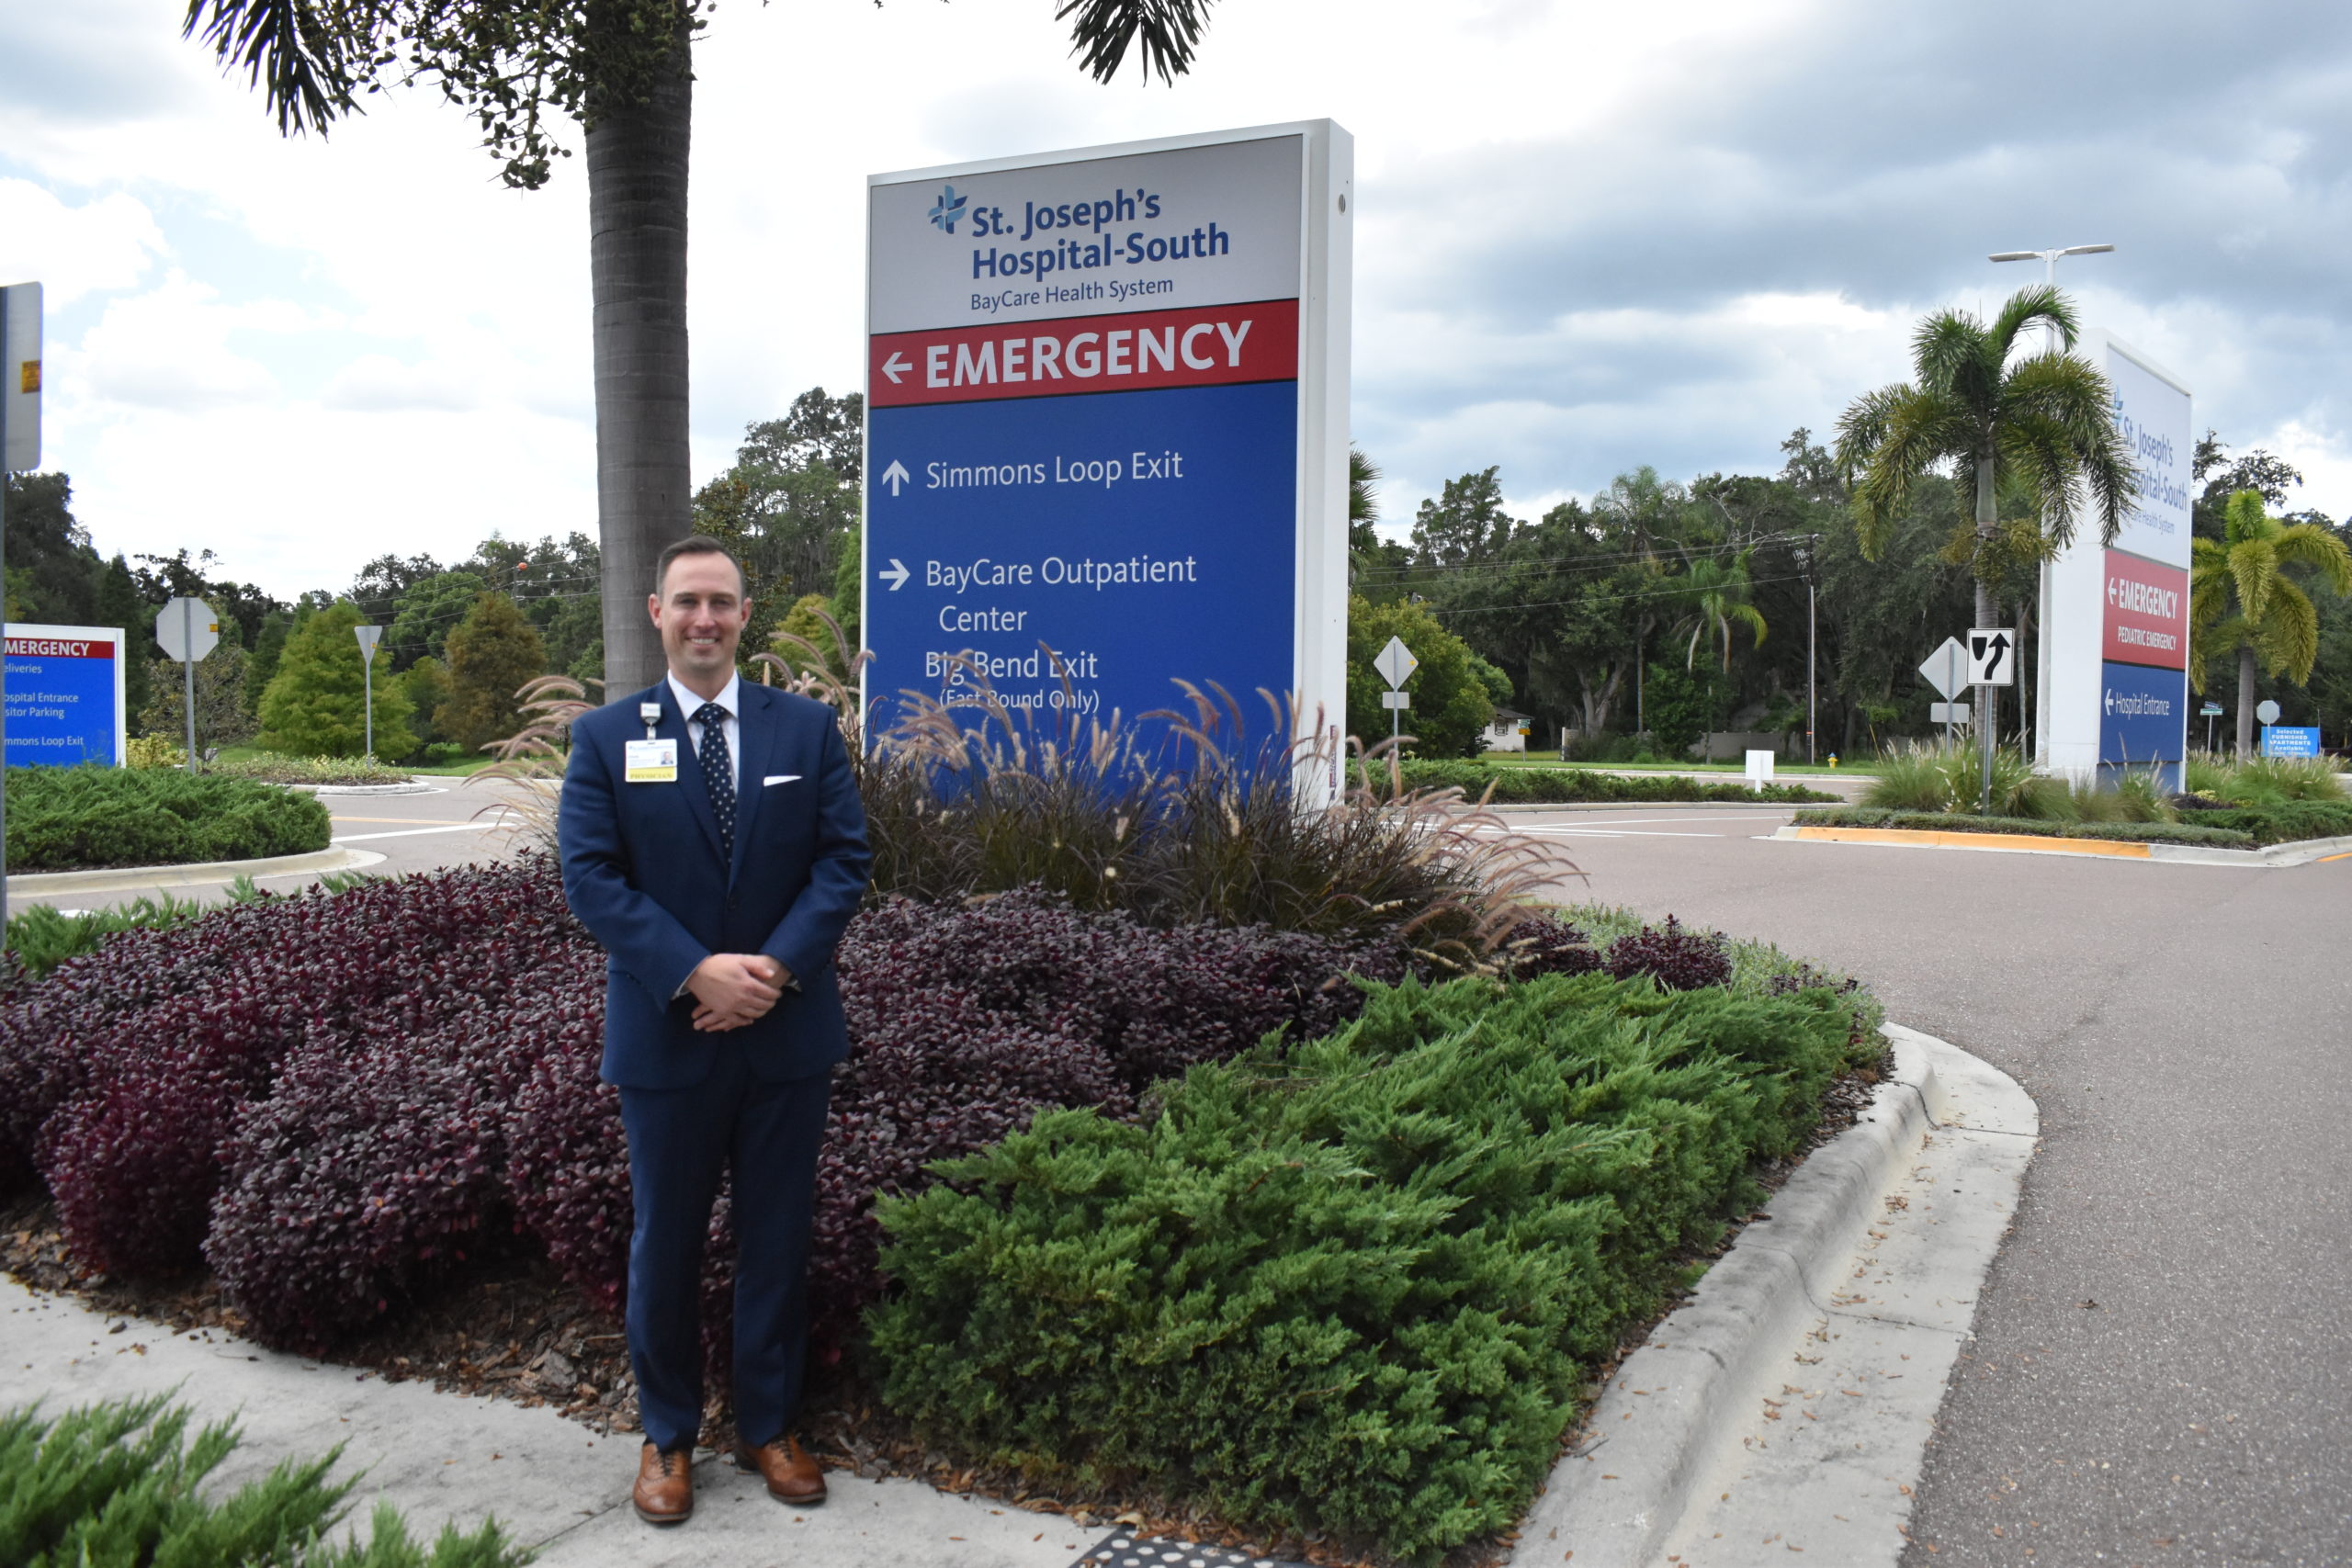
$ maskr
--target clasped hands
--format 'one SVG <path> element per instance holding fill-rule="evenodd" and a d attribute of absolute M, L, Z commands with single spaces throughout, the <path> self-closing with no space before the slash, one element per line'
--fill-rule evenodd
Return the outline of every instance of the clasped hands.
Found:
<path fill-rule="evenodd" d="M 723 1032 L 741 1027 L 762 1018 L 777 1003 L 791 974 L 779 961 L 763 954 L 713 953 L 703 960 L 687 978 L 686 987 L 697 1003 L 691 1022 L 700 1032 Z"/>

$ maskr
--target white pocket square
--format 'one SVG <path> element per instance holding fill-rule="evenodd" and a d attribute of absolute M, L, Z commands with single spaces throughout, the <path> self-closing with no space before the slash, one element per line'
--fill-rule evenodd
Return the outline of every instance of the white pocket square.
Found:
<path fill-rule="evenodd" d="M 763 787 L 796 782 L 800 779 L 802 775 L 789 774 L 766 775 L 762 783 Z"/>

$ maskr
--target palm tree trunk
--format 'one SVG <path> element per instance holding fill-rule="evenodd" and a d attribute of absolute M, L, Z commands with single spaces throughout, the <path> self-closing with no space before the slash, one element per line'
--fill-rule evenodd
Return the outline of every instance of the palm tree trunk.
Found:
<path fill-rule="evenodd" d="M 590 199 L 594 354 L 605 694 L 614 699 L 655 682 L 665 668 L 660 642 L 644 607 L 659 552 L 690 529 L 688 335 L 686 315 L 687 204 L 692 75 L 688 37 L 683 28 L 667 57 L 655 68 L 642 101 L 597 104 L 584 140 Z"/>
<path fill-rule="evenodd" d="M 2241 761 L 2253 755 L 2256 676 L 2256 660 L 2254 649 L 2249 644 L 2239 650 L 2238 694 L 2235 717 L 2236 736 L 2236 755 Z"/>

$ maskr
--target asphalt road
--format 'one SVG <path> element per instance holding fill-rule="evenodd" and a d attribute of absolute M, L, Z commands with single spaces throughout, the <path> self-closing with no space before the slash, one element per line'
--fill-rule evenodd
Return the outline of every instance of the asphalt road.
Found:
<path fill-rule="evenodd" d="M 1695 811 L 1675 822 L 1635 822 L 1635 813 L 1518 819 L 1554 834 L 1591 879 L 1566 893 L 1755 936 L 1868 978 L 1895 1020 L 1959 1044 L 2015 1076 L 2040 1103 L 2043 1136 L 2012 1235 L 1996 1263 L 1929 1452 L 1904 1564 L 2311 1564 L 2352 1563 L 2352 859 L 2267 871 L 2030 855 L 1753 840 L 1779 814 L 1705 824 Z"/>

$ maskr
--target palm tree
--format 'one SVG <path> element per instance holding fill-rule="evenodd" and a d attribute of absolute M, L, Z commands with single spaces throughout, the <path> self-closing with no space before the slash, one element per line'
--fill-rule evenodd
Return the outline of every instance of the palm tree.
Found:
<path fill-rule="evenodd" d="M 2241 759 L 2252 753 L 2256 666 L 2301 684 L 2308 679 L 2318 652 L 2318 614 L 2308 594 L 2287 572 L 2288 567 L 2310 568 L 2336 596 L 2352 592 L 2352 551 L 2331 531 L 2314 523 L 2288 523 L 2267 515 L 2261 492 L 2242 489 L 2226 502 L 2223 539 L 2194 538 L 2190 573 L 2191 682 L 2200 695 L 2205 692 L 2208 667 L 2215 658 L 2234 654 L 2237 661 L 2236 750 Z"/>
<path fill-rule="evenodd" d="M 1702 637 L 1720 638 L 1723 671 L 1729 673 L 1735 622 L 1752 630 L 1757 648 L 1766 639 L 1767 626 L 1759 611 L 1749 602 L 1752 587 L 1748 556 L 1744 553 L 1729 564 L 1712 558 L 1693 561 L 1683 580 L 1678 595 L 1692 608 L 1690 615 L 1690 637 L 1686 655 L 1686 671 L 1695 666 L 1695 652 Z"/>
<path fill-rule="evenodd" d="M 544 185 L 561 149 L 550 127 L 567 116 L 582 122 L 589 180 L 594 387 L 606 691 L 630 692 L 659 678 L 662 650 L 640 604 L 659 549 L 690 529 L 686 263 L 693 35 L 704 26 L 710 0 L 581 0 L 580 4 L 518 6 L 508 0 L 189 0 L 185 32 L 204 37 L 225 65 L 243 68 L 288 135 L 328 129 L 386 83 L 428 81 L 477 118 L 509 185 L 528 190 Z M 1082 67 L 1100 83 L 1112 80 L 1131 49 L 1165 82 L 1188 70 L 1212 0 L 1058 0 L 1057 18 L 1069 21 Z"/>
<path fill-rule="evenodd" d="M 1853 488 L 1851 504 L 1864 557 L 1873 558 L 1921 479 L 1943 469 L 1973 503 L 1975 525 L 1975 626 L 1997 625 L 1995 582 L 1999 491 L 2007 481 L 2029 494 L 2055 548 L 2070 544 L 2076 527 L 2077 495 L 2086 495 L 2098 520 L 2102 544 L 2111 544 L 2136 484 L 2125 446 L 2111 418 L 2113 391 L 2101 370 L 2072 354 L 2078 323 L 2072 303 L 2054 288 L 2036 285 L 2014 294 L 1989 325 L 1969 311 L 1939 310 L 1923 319 L 1913 336 L 1914 383 L 1888 386 L 1858 398 L 1839 420 L 1836 458 Z M 2036 322 L 2052 325 L 2061 341 L 2056 350 L 2018 354 L 2020 334 Z M 1988 770 L 1998 715 L 1988 710 L 1980 728 Z"/>

